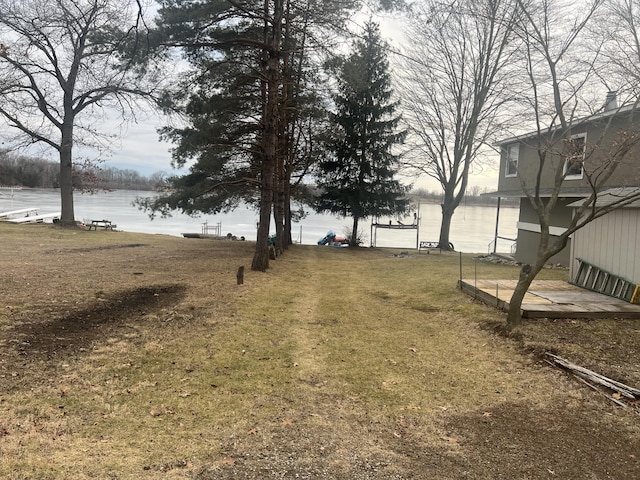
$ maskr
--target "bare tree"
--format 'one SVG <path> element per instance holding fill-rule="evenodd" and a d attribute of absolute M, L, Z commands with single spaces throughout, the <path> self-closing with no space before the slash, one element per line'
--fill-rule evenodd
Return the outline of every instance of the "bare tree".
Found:
<path fill-rule="evenodd" d="M 609 66 L 599 77 L 609 90 L 616 90 L 620 98 L 636 99 L 640 97 L 640 2 L 636 0 L 610 0 L 604 4 L 600 22 L 595 23 L 590 30 L 594 36 L 605 39 L 602 55 L 605 61 Z"/>
<path fill-rule="evenodd" d="M 604 203 L 600 201 L 603 192 L 612 185 L 616 171 L 636 153 L 640 137 L 636 104 L 629 104 L 603 112 L 601 101 L 594 109 L 591 93 L 602 89 L 601 79 L 605 66 L 601 63 L 605 38 L 594 44 L 594 38 L 588 35 L 588 26 L 595 21 L 605 2 L 601 0 L 595 0 L 579 9 L 572 3 L 559 0 L 532 1 L 518 0 L 525 19 L 518 27 L 524 47 L 524 73 L 530 84 L 526 104 L 535 123 L 535 133 L 527 137 L 528 146 L 536 151 L 535 162 L 517 164 L 517 172 L 522 189 L 538 216 L 540 228 L 540 238 L 535 261 L 522 267 L 517 285 L 509 303 L 507 323 L 510 328 L 520 323 L 522 301 L 533 280 L 548 261 L 566 246 L 571 235 L 588 223 L 640 198 L 640 188 L 621 189 Z M 577 168 L 580 172 L 586 192 L 564 232 L 556 236 L 551 235 L 550 230 L 553 213 L 562 197 L 566 197 L 567 180 Z M 589 137 L 588 143 L 574 134 L 596 122 L 598 135 Z"/>
<path fill-rule="evenodd" d="M 73 200 L 74 145 L 99 145 L 99 121 L 104 115 L 104 108 L 111 107 L 124 114 L 135 114 L 134 99 L 151 94 L 150 90 L 141 88 L 141 78 L 148 73 L 140 64 L 131 61 L 132 50 L 142 45 L 138 36 L 138 30 L 142 23 L 141 1 L 127 2 L 110 0 L 0 0 L 0 114 L 9 125 L 20 133 L 15 142 L 20 145 L 39 143 L 58 151 L 60 164 L 61 220 L 62 224 L 75 224 Z"/>
<path fill-rule="evenodd" d="M 505 98 L 506 70 L 513 52 L 507 47 L 513 36 L 512 29 L 518 15 L 517 0 L 462 0 L 451 2 L 428 0 L 413 13 L 406 35 L 411 41 L 402 60 L 398 76 L 405 120 L 410 128 L 407 143 L 411 146 L 407 163 L 410 168 L 433 178 L 439 182 L 443 190 L 442 215 L 439 243 L 442 248 L 448 249 L 452 217 L 464 196 L 474 164 L 478 166 L 483 150 L 501 128 L 499 118 Z"/>

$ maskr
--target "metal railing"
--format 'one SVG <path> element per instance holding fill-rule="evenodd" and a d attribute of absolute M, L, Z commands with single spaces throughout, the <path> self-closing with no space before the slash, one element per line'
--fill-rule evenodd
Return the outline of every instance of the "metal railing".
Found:
<path fill-rule="evenodd" d="M 205 235 L 209 235 L 209 234 L 217 236 L 221 236 L 221 224 L 219 221 L 217 224 L 213 225 L 209 225 L 207 220 L 206 221 L 202 223 L 202 234 Z"/>
<path fill-rule="evenodd" d="M 514 256 L 517 248 L 517 239 L 514 239 L 506 237 L 499 236 L 495 239 L 491 241 L 488 245 L 488 252 L 489 254 L 493 253 L 497 253 L 497 245 L 496 243 L 498 238 L 499 239 L 513 242 L 510 248 L 510 255 Z"/>

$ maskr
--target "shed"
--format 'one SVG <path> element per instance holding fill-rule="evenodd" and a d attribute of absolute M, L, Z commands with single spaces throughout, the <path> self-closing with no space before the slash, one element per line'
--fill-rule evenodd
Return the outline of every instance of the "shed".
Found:
<path fill-rule="evenodd" d="M 605 207 L 619 201 L 624 198 L 637 198 L 628 202 L 622 207 L 612 211 L 594 220 L 575 232 L 571 244 L 571 251 L 570 278 L 576 279 L 581 262 L 586 262 L 614 275 L 628 280 L 636 285 L 640 285 L 640 252 L 638 248 L 638 240 L 640 236 L 640 201 L 637 197 L 640 192 L 640 187 L 610 189 L 601 193 L 596 202 L 598 208 Z M 568 205 L 575 209 L 582 203 L 578 201 Z"/>

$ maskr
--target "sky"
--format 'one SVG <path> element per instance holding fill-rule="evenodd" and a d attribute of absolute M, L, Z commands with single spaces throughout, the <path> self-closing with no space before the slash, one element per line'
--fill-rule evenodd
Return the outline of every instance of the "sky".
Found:
<path fill-rule="evenodd" d="M 107 166 L 123 169 L 130 169 L 138 171 L 142 175 L 147 176 L 160 171 L 171 174 L 179 172 L 186 172 L 186 170 L 174 170 L 171 165 L 171 152 L 172 144 L 160 140 L 157 129 L 166 124 L 168 120 L 155 116 L 150 116 L 147 118 L 141 119 L 136 123 L 131 123 L 125 126 L 119 142 L 115 142 L 110 153 L 105 157 Z"/>

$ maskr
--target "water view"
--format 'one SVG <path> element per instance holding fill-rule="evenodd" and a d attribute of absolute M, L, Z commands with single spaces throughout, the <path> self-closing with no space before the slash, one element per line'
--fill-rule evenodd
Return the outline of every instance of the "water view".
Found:
<path fill-rule="evenodd" d="M 170 218 L 151 218 L 132 204 L 136 198 L 154 196 L 154 192 L 118 190 L 93 194 L 75 193 L 75 213 L 77 219 L 86 221 L 108 219 L 117 225 L 117 229 L 123 231 L 180 236 L 184 233 L 201 233 L 205 222 L 209 227 L 210 234 L 218 224 L 222 235 L 229 233 L 238 237 L 243 236 L 248 240 L 255 239 L 258 212 L 247 208 L 239 208 L 232 212 L 225 214 L 191 217 L 177 212 Z M 456 250 L 464 252 L 487 253 L 491 247 L 495 232 L 496 207 L 461 205 L 454 216 L 450 238 Z M 416 248 L 417 241 L 438 241 L 441 217 L 439 204 L 423 204 L 414 211 L 420 218 L 419 229 L 395 230 L 378 228 L 375 234 L 376 247 Z M 60 211 L 60 190 L 38 189 L 0 190 L 0 212 L 28 208 L 38 208 L 41 214 Z M 316 244 L 330 229 L 340 235 L 350 230 L 351 220 L 330 215 L 311 213 L 293 227 L 294 242 L 306 244 Z M 500 237 L 516 238 L 518 210 L 514 208 L 502 208 L 500 214 Z M 366 246 L 370 244 L 372 236 L 370 220 L 361 221 L 362 231 Z M 498 252 L 509 252 L 513 242 L 498 239 Z M 405 224 L 413 224 L 413 211 L 408 217 L 399 220 Z M 388 223 L 389 219 L 380 219 L 378 223 Z M 393 223 L 397 223 L 397 219 L 392 219 Z"/>

